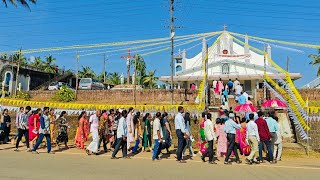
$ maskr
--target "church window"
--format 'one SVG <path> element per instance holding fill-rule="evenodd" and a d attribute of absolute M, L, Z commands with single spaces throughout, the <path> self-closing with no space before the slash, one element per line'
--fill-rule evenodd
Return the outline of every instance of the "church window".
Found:
<path fill-rule="evenodd" d="M 179 65 L 177 66 L 176 67 L 176 72 L 182 71 L 182 67 Z"/>
<path fill-rule="evenodd" d="M 229 74 L 230 73 L 230 69 L 229 64 L 222 64 L 222 74 Z"/>

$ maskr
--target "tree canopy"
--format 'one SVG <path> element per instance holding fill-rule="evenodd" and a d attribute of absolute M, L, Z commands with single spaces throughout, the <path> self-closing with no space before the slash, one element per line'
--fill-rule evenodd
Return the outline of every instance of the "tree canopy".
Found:
<path fill-rule="evenodd" d="M 308 64 L 314 65 L 312 66 L 317 66 L 318 68 L 317 72 L 317 76 L 320 76 L 320 49 L 318 49 L 318 53 L 317 55 L 313 54 L 310 54 L 309 57 L 310 58 L 314 59 Z"/>
<path fill-rule="evenodd" d="M 18 3 L 27 8 L 30 9 L 29 3 L 27 2 L 30 2 L 34 4 L 36 4 L 36 1 L 38 0 L 27 0 L 29 1 L 25 0 L 2 0 L 2 2 L 6 5 L 4 6 L 8 7 L 8 2 L 15 6 L 16 8 L 18 5 Z"/>

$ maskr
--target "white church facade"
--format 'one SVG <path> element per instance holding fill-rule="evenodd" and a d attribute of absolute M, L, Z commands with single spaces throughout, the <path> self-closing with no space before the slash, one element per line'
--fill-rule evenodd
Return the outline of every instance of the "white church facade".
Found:
<path fill-rule="evenodd" d="M 210 87 L 212 87 L 213 81 L 221 79 L 225 84 L 229 79 L 233 80 L 238 79 L 243 86 L 243 89 L 251 95 L 255 89 L 262 88 L 263 78 L 265 67 L 265 63 L 264 56 L 257 53 L 249 49 L 248 44 L 249 42 L 248 37 L 245 37 L 245 46 L 243 46 L 234 41 L 232 37 L 226 31 L 221 34 L 221 36 L 216 44 L 208 49 L 208 82 Z M 191 58 L 187 58 L 187 53 L 184 49 L 181 54 L 181 58 L 176 58 L 175 63 L 174 88 L 177 89 L 189 89 L 193 83 L 198 86 L 204 75 L 203 64 L 203 60 L 206 55 L 207 44 L 205 37 L 202 42 L 202 52 Z M 285 74 L 279 73 L 275 74 L 276 69 L 266 68 L 266 72 L 271 78 L 276 79 L 276 76 L 285 77 Z M 171 76 L 163 76 L 159 79 L 169 85 L 171 82 Z M 298 79 L 303 76 L 299 73 L 290 73 L 291 78 L 294 80 Z M 266 50 L 270 57 L 272 54 L 270 45 L 268 43 Z M 266 66 L 268 67 L 268 61 L 266 61 Z"/>

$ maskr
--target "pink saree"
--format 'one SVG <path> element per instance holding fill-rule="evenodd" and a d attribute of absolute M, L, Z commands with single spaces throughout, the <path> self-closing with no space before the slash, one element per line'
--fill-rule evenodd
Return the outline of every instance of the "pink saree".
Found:
<path fill-rule="evenodd" d="M 250 146 L 246 141 L 246 130 L 247 132 L 246 128 L 240 128 L 242 129 L 237 129 L 236 131 L 238 140 L 240 147 L 241 152 L 245 155 L 249 155 L 251 150 Z"/>

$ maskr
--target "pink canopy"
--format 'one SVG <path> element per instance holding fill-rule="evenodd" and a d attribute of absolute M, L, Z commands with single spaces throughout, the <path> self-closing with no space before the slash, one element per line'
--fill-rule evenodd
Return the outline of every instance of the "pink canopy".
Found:
<path fill-rule="evenodd" d="M 257 108 L 250 104 L 243 104 L 236 106 L 234 110 L 237 112 L 244 112 L 242 113 L 249 112 L 257 112 Z"/>
<path fill-rule="evenodd" d="M 272 100 L 268 100 L 262 104 L 262 107 L 277 108 L 286 108 L 287 106 L 285 103 L 279 100 L 275 99 L 270 99 Z"/>

